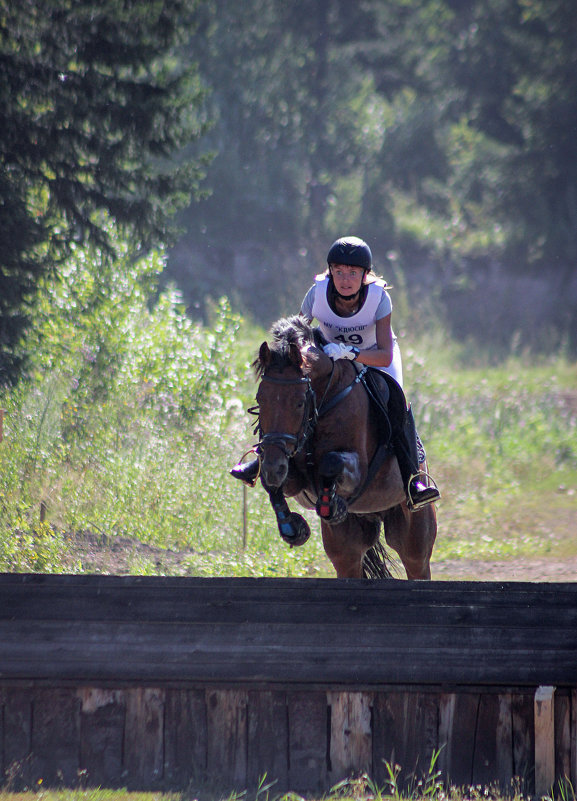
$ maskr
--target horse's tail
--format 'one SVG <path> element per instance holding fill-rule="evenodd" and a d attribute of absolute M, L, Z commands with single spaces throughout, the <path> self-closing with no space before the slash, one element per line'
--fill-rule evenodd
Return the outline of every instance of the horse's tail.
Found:
<path fill-rule="evenodd" d="M 366 553 L 363 560 L 363 578 L 374 579 L 378 579 L 395 578 L 390 568 L 394 568 L 394 563 L 380 539 Z"/>

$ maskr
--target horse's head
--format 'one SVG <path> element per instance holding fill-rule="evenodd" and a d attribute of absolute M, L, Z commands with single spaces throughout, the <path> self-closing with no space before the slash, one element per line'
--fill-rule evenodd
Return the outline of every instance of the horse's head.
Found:
<path fill-rule="evenodd" d="M 270 345 L 265 340 L 260 347 L 259 354 L 253 365 L 261 380 L 257 392 L 257 401 L 259 410 L 260 452 L 262 457 L 261 474 L 265 484 L 271 488 L 278 488 L 285 482 L 288 472 L 289 458 L 302 450 L 315 425 L 316 417 L 316 402 L 311 380 L 311 368 L 318 363 L 318 352 L 314 346 L 313 330 L 300 316 L 276 322 L 272 329 L 274 339 Z"/>

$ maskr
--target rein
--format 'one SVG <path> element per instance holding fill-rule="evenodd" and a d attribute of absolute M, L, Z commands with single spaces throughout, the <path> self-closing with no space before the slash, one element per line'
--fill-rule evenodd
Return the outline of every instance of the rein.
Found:
<path fill-rule="evenodd" d="M 331 410 L 351 392 L 356 384 L 363 380 L 368 369 L 367 365 L 363 367 L 357 374 L 354 380 L 342 390 L 330 399 L 328 402 L 324 403 L 324 396 L 318 411 L 318 416 L 322 416 Z M 325 397 L 331 380 L 332 378 L 332 372 L 330 381 L 325 391 Z"/>

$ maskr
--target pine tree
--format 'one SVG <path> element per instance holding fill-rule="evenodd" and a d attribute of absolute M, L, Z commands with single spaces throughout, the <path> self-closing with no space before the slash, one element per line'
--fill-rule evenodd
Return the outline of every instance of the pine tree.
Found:
<path fill-rule="evenodd" d="M 110 216 L 137 252 L 171 240 L 174 212 L 198 193 L 204 159 L 177 164 L 174 156 L 203 133 L 204 127 L 201 117 L 202 91 L 194 68 L 180 69 L 177 50 L 191 34 L 195 0 L 157 0 L 153 2 L 106 0 L 96 3 L 79 0 L 0 0 L 0 156 L 2 164 L 0 183 L 0 385 L 15 381 L 22 367 L 22 338 L 39 275 L 56 269 L 73 244 L 91 242 L 112 256 L 108 220 Z"/>

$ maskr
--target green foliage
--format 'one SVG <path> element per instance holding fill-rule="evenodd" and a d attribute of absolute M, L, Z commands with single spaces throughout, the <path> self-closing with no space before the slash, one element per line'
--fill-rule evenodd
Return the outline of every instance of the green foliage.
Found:
<path fill-rule="evenodd" d="M 22 336 L 40 276 L 51 273 L 79 243 L 91 242 L 108 255 L 114 247 L 105 221 L 110 214 L 136 250 L 159 246 L 170 240 L 174 213 L 198 194 L 204 158 L 191 159 L 179 167 L 171 158 L 203 133 L 206 124 L 199 110 L 203 95 L 194 66 L 181 64 L 176 57 L 180 45 L 191 29 L 194 0 L 171 0 L 161 3 L 127 5 L 115 0 L 100 3 L 96 11 L 92 5 L 61 0 L 29 0 L 18 4 L 0 0 L 0 94 L 4 118 L 0 131 L 0 157 L 4 168 L 0 182 L 0 202 L 3 211 L 0 226 L 0 384 L 15 380 L 22 365 Z"/>
<path fill-rule="evenodd" d="M 36 320 L 35 371 L 30 381 L 2 394 L 0 405 L 5 408 L 4 441 L 0 443 L 0 570 L 115 570 L 114 553 L 127 548 L 123 571 L 208 576 L 330 576 L 334 573 L 323 551 L 316 514 L 305 512 L 314 534 L 304 548 L 289 549 L 280 539 L 268 498 L 260 487 L 246 491 L 227 471 L 254 443 L 246 407 L 254 403 L 255 379 L 249 366 L 265 333 L 238 321 L 223 300 L 214 306 L 208 327 L 188 321 L 174 291 L 165 292 L 150 306 L 147 294 L 163 264 L 157 254 L 135 263 L 124 254 L 105 278 L 114 289 L 109 295 L 99 288 L 102 268 L 97 252 L 81 251 L 63 274 L 60 284 L 47 286 Z M 529 367 L 517 358 L 499 367 L 458 367 L 460 349 L 430 335 L 412 346 L 403 344 L 407 390 L 434 476 L 443 492 L 434 560 L 483 558 L 492 559 L 564 552 L 574 547 L 563 532 L 563 509 L 569 512 L 577 486 L 577 422 L 571 400 L 576 367 L 559 359 L 553 365 Z M 86 541 L 96 541 L 111 561 L 96 563 L 77 555 Z M 41 503 L 46 505 L 45 521 L 40 520 Z"/>
<path fill-rule="evenodd" d="M 33 521 L 41 501 L 48 502 L 57 531 L 82 531 L 90 528 L 152 540 L 163 527 L 166 532 L 164 545 L 186 542 L 188 528 L 195 518 L 195 493 L 191 490 L 193 456 L 205 448 L 214 447 L 228 418 L 238 377 L 229 365 L 238 322 L 223 299 L 214 308 L 214 325 L 205 329 L 189 321 L 174 289 L 164 292 L 149 309 L 149 295 L 163 266 L 158 254 L 134 262 L 124 245 L 116 241 L 119 258 L 111 263 L 95 249 L 78 249 L 57 282 L 45 284 L 35 317 L 33 378 L 1 399 L 6 411 L 6 439 L 1 445 L 0 489 L 5 566 L 16 569 L 56 569 L 49 552 L 52 543 L 44 526 L 38 528 Z M 15 536 L 25 544 L 15 557 Z M 31 536 L 42 553 L 27 544 Z M 143 516 L 142 504 L 150 503 L 150 510 Z"/>
<path fill-rule="evenodd" d="M 447 0 L 371 0 L 356 5 L 318 0 L 312 12 L 306 3 L 279 4 L 273 0 L 224 1 L 203 4 L 190 50 L 211 93 L 208 102 L 216 125 L 209 135 L 216 157 L 207 174 L 212 197 L 185 212 L 186 239 L 169 266 L 191 303 L 201 310 L 206 296 L 217 296 L 234 284 L 237 302 L 263 325 L 295 308 L 307 286 L 303 282 L 323 265 L 327 247 L 336 236 L 351 231 L 368 238 L 383 272 L 389 271 L 384 255 L 395 251 L 407 269 L 407 283 L 413 299 L 419 295 L 423 273 L 435 273 L 431 282 L 454 290 L 444 309 L 458 337 L 467 324 L 480 342 L 506 348 L 518 328 L 542 352 L 565 341 L 574 354 L 577 340 L 574 275 L 577 204 L 575 74 L 576 17 L 570 0 L 510 2 L 506 0 L 460 3 Z M 495 301 L 502 311 L 495 325 L 483 326 L 486 303 L 479 292 L 464 292 L 489 273 L 503 278 L 546 274 L 558 299 L 550 311 L 544 303 L 542 328 L 523 309 L 531 304 L 515 288 Z M 466 314 L 471 304 L 477 313 L 472 321 Z M 300 294 L 292 289 L 301 277 Z"/>

